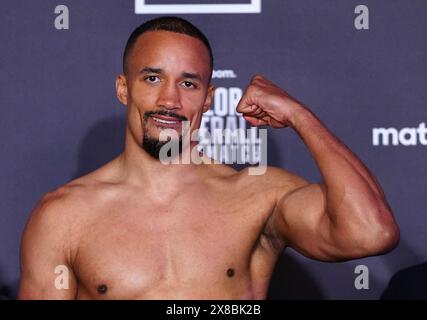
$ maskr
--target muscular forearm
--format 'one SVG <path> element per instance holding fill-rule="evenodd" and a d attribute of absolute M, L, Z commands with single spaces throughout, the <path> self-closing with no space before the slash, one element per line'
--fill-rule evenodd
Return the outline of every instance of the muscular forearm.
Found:
<path fill-rule="evenodd" d="M 301 106 L 295 111 L 289 122 L 305 143 L 313 156 L 323 177 L 326 191 L 326 208 L 331 219 L 335 222 L 354 222 L 355 218 L 371 223 L 376 219 L 381 219 L 381 215 L 389 210 L 383 192 L 374 177 L 356 155 L 333 135 L 309 109 Z M 345 219 L 338 219 L 341 217 L 345 217 Z"/>

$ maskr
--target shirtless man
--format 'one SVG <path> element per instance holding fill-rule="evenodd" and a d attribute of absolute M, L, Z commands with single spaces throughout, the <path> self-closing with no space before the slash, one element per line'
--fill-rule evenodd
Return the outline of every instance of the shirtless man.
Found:
<path fill-rule="evenodd" d="M 252 125 L 268 125 L 275 128 L 289 127 L 297 132 L 313 156 L 323 177 L 322 183 L 316 184 L 280 168 L 268 167 L 264 175 L 248 175 L 248 169 L 237 171 L 223 164 L 163 164 L 158 159 L 159 133 L 166 127 L 179 128 L 184 119 L 191 121 L 191 132 L 199 127 L 203 113 L 209 109 L 214 90 L 211 84 L 212 56 L 208 42 L 194 26 L 179 18 L 160 18 L 149 22 L 134 31 L 126 47 L 124 59 L 124 72 L 116 80 L 117 97 L 127 108 L 127 127 L 124 153 L 106 165 L 45 195 L 34 210 L 24 232 L 21 251 L 21 281 L 19 298 L 24 299 L 265 299 L 276 260 L 288 245 L 306 256 L 323 261 L 340 261 L 385 253 L 395 246 L 399 238 L 399 231 L 380 185 L 358 158 L 326 128 L 309 109 L 262 76 L 254 76 L 237 108 Z M 58 289 L 55 283 L 57 266 L 65 266 L 69 273 L 69 289 Z"/>

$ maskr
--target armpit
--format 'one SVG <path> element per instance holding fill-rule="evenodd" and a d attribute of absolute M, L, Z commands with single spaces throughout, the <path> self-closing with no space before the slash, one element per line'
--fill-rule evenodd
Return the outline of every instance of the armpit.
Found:
<path fill-rule="evenodd" d="M 270 217 L 266 222 L 257 240 L 257 246 L 258 246 L 268 251 L 271 251 L 275 253 L 279 253 L 284 249 L 285 245 L 285 241 L 278 236 L 278 235 L 274 233 L 274 229 L 271 224 L 273 222 L 271 221 L 272 217 Z"/>

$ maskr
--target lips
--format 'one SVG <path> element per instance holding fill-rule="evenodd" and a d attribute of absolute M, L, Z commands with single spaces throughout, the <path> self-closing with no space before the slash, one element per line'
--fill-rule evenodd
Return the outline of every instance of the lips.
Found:
<path fill-rule="evenodd" d="M 165 116 L 161 115 L 153 115 L 149 117 L 153 120 L 154 124 L 161 127 L 168 127 L 173 128 L 181 125 L 182 120 L 172 117 Z"/>

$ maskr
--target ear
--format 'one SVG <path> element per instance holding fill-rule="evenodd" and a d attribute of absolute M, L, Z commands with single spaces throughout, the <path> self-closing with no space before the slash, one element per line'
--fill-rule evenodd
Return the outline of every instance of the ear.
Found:
<path fill-rule="evenodd" d="M 212 84 L 209 84 L 207 95 L 203 106 L 203 113 L 204 113 L 209 110 L 213 99 L 215 88 Z"/>
<path fill-rule="evenodd" d="M 125 105 L 127 105 L 128 101 L 128 88 L 126 78 L 124 74 L 121 74 L 117 76 L 116 81 L 116 94 L 119 101 Z"/>

